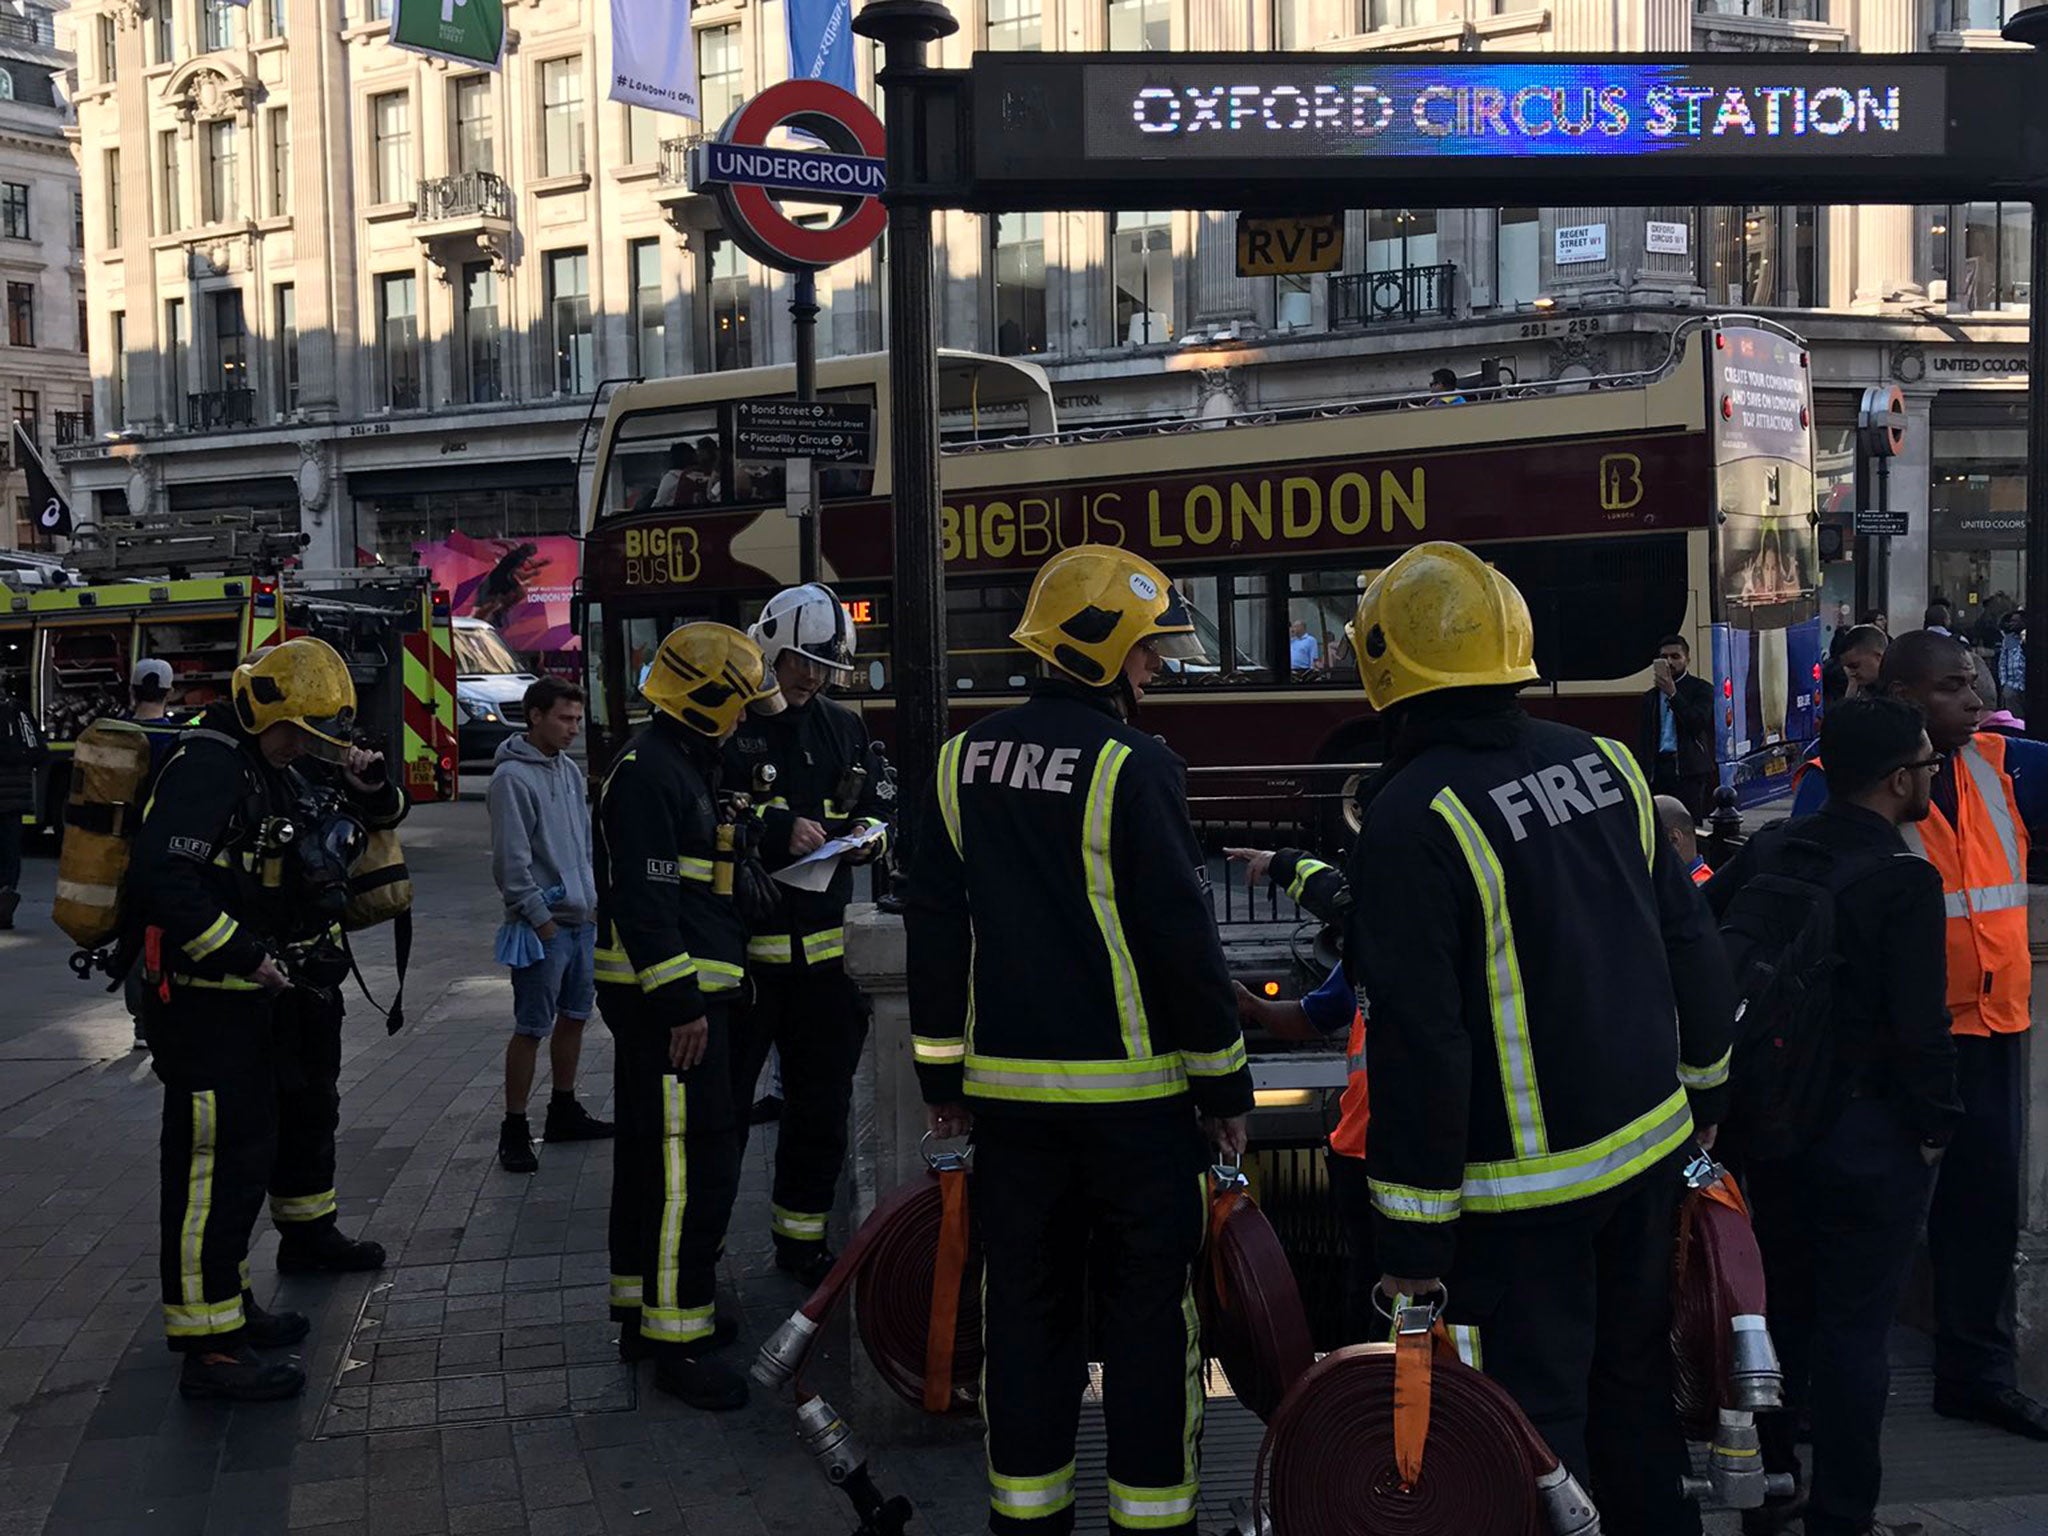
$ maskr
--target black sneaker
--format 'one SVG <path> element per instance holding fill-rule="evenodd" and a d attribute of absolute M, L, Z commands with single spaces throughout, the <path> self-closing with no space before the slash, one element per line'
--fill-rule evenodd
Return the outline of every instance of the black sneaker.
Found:
<path fill-rule="evenodd" d="M 305 1340 L 310 1330 L 310 1322 L 304 1314 L 290 1311 L 270 1312 L 256 1303 L 251 1293 L 245 1291 L 242 1298 L 245 1323 L 242 1340 L 254 1349 L 273 1349 L 286 1348 Z"/>
<path fill-rule="evenodd" d="M 1800 1486 L 1791 1497 L 1767 1498 L 1763 1506 L 1742 1511 L 1741 1524 L 1743 1536 L 1779 1536 L 1789 1526 L 1803 1518 L 1808 1502 L 1807 1490 Z"/>
<path fill-rule="evenodd" d="M 827 1277 L 837 1260 L 837 1255 L 822 1242 L 797 1244 L 778 1240 L 776 1244 L 776 1267 L 811 1289 L 816 1289 Z"/>
<path fill-rule="evenodd" d="M 544 1139 L 551 1143 L 611 1139 L 616 1132 L 613 1123 L 594 1118 L 574 1097 L 555 1097 L 550 1100 L 544 1127 Z"/>
<path fill-rule="evenodd" d="M 265 1362 L 258 1358 L 246 1342 L 235 1345 L 185 1353 L 179 1384 L 180 1395 L 188 1399 L 215 1399 L 236 1402 L 276 1401 L 297 1396 L 306 1387 L 305 1371 L 287 1362 Z"/>
<path fill-rule="evenodd" d="M 745 1406 L 750 1396 L 746 1377 L 715 1358 L 683 1354 L 674 1347 L 658 1349 L 654 1381 L 658 1389 L 683 1401 L 691 1407 L 714 1412 L 735 1410 Z"/>
<path fill-rule="evenodd" d="M 276 1265 L 281 1273 L 338 1273 L 374 1271 L 383 1268 L 387 1258 L 383 1246 L 373 1241 L 350 1239 L 340 1233 L 331 1219 L 316 1223 L 282 1226 Z"/>
<path fill-rule="evenodd" d="M 0 930 L 11 930 L 15 927 L 13 919 L 20 901 L 19 891 L 11 887 L 0 888 Z"/>
<path fill-rule="evenodd" d="M 508 1117 L 501 1127 L 498 1157 L 502 1168 L 507 1172 L 528 1174 L 536 1172 L 539 1165 L 524 1117 L 515 1118 Z"/>
<path fill-rule="evenodd" d="M 2048 1405 L 2013 1387 L 1978 1389 L 1961 1388 L 1937 1384 L 1932 1407 L 1938 1416 L 1981 1422 L 2003 1431 L 2038 1441 L 2048 1440 Z"/>
<path fill-rule="evenodd" d="M 623 1326 L 619 1341 L 619 1357 L 622 1363 L 631 1364 L 657 1356 L 662 1346 L 646 1338 L 636 1323 Z M 721 1313 L 715 1316 L 713 1333 L 704 1340 L 697 1341 L 688 1347 L 707 1353 L 725 1348 L 735 1341 L 739 1332 L 738 1320 Z"/>

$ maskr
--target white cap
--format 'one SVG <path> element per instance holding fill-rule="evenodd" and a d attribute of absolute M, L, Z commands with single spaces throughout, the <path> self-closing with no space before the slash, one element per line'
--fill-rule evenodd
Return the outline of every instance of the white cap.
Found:
<path fill-rule="evenodd" d="M 168 692 L 173 680 L 172 669 L 166 661 L 154 658 L 143 658 L 136 663 L 130 678 L 130 688 L 140 688 L 152 679 Z"/>

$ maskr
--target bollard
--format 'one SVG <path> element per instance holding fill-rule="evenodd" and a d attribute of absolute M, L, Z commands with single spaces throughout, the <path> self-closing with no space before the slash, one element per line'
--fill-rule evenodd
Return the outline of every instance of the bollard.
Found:
<path fill-rule="evenodd" d="M 1742 815 L 1738 807 L 1736 794 L 1732 787 L 1722 786 L 1715 791 L 1713 808 L 1708 817 L 1710 829 L 1703 852 L 1710 866 L 1717 870 L 1732 859 L 1744 840 Z"/>

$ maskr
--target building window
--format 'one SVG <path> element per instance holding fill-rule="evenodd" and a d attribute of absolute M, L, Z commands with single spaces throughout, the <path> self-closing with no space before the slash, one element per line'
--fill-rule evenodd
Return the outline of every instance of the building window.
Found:
<path fill-rule="evenodd" d="M 1382 29 L 1408 27 L 1418 24 L 1417 0 L 1363 0 L 1363 29 L 1368 32 Z M 1524 7 L 1495 0 L 1493 11 L 1497 14 Z"/>
<path fill-rule="evenodd" d="M 119 147 L 105 149 L 103 158 L 106 182 L 106 242 L 109 248 L 118 248 L 122 239 L 122 200 L 121 157 Z"/>
<path fill-rule="evenodd" d="M 1142 212 L 1125 210 L 1113 214 L 1112 257 L 1114 292 L 1114 336 L 1116 344 L 1164 344 L 1173 335 L 1173 261 L 1171 213 L 1163 211 Z"/>
<path fill-rule="evenodd" d="M 300 389 L 299 337 L 296 322 L 295 287 L 291 284 L 277 285 L 274 301 L 276 360 L 276 382 L 280 414 L 290 414 L 298 409 Z"/>
<path fill-rule="evenodd" d="M 752 366 L 750 317 L 751 299 L 749 271 L 746 258 L 736 245 L 722 236 L 713 233 L 707 243 L 706 267 L 708 274 L 712 366 L 717 372 Z"/>
<path fill-rule="evenodd" d="M 1164 51 L 1170 48 L 1170 0 L 1107 0 L 1109 48 L 1113 51 Z"/>
<path fill-rule="evenodd" d="M 6 290 L 9 345 L 16 347 L 35 347 L 35 287 L 33 283 L 9 281 L 6 285 Z"/>
<path fill-rule="evenodd" d="M 13 393 L 13 419 L 23 430 L 32 443 L 40 447 L 40 393 L 34 390 L 16 389 Z"/>
<path fill-rule="evenodd" d="M 1951 242 L 1954 209 L 1947 205 L 1918 206 L 1914 211 L 1914 280 L 1934 302 L 1947 302 L 1950 296 Z"/>
<path fill-rule="evenodd" d="M 85 246 L 85 203 L 82 189 L 74 188 L 72 196 L 73 208 L 72 249 L 82 251 Z"/>
<path fill-rule="evenodd" d="M 629 245 L 629 266 L 635 305 L 635 340 L 634 371 L 642 378 L 662 377 L 667 373 L 665 349 L 666 309 L 662 278 L 662 259 L 659 239 L 642 239 Z"/>
<path fill-rule="evenodd" d="M 1936 0 L 1936 31 L 1943 32 L 1974 31 L 1999 32 L 2013 12 L 2031 5 L 2034 0 Z"/>
<path fill-rule="evenodd" d="M 992 51 L 1041 51 L 1043 47 L 1042 0 L 988 0 L 988 49 Z"/>
<path fill-rule="evenodd" d="M 30 187 L 24 183 L 0 182 L 0 233 L 11 239 L 26 240 L 31 238 L 29 218 Z"/>
<path fill-rule="evenodd" d="M 470 75 L 457 80 L 453 83 L 455 144 L 455 171 L 459 174 L 478 172 L 495 172 L 495 148 L 490 96 L 491 82 L 487 75 Z"/>
<path fill-rule="evenodd" d="M 575 250 L 552 253 L 547 259 L 547 290 L 555 364 L 556 391 L 565 395 L 588 394 L 596 384 L 594 342 L 589 299 L 587 251 Z"/>
<path fill-rule="evenodd" d="M 163 334 L 165 341 L 166 396 L 169 402 L 168 418 L 173 425 L 185 425 L 188 414 L 188 381 L 186 363 L 189 344 L 189 334 L 184 300 L 179 299 L 165 300 Z"/>
<path fill-rule="evenodd" d="M 278 107 L 270 110 L 267 116 L 269 136 L 269 216 L 285 217 L 291 212 L 291 145 L 289 108 Z"/>
<path fill-rule="evenodd" d="M 1511 308 L 1532 302 L 1542 294 L 1542 251 L 1540 210 L 1533 208 L 1503 208 L 1498 214 L 1495 307 Z"/>
<path fill-rule="evenodd" d="M 652 164 L 659 159 L 662 134 L 662 115 L 648 108 L 628 105 L 627 110 L 628 163 L 638 165 Z"/>
<path fill-rule="evenodd" d="M 1701 282 L 1710 305 L 1749 305 L 1759 307 L 1817 307 L 1822 303 L 1819 240 L 1820 210 L 1812 206 L 1744 206 L 1701 210 Z"/>
<path fill-rule="evenodd" d="M 129 364 L 126 342 L 125 312 L 115 311 L 110 314 L 110 330 L 111 370 L 109 374 L 109 426 L 116 431 L 125 430 L 127 424 L 126 409 L 128 394 Z"/>
<path fill-rule="evenodd" d="M 1390 272 L 1412 267 L 1436 266 L 1438 259 L 1437 217 L 1435 209 L 1389 209 L 1367 211 L 1366 272 Z"/>
<path fill-rule="evenodd" d="M 389 21 L 392 16 L 392 0 L 366 0 L 366 16 L 370 21 Z"/>
<path fill-rule="evenodd" d="M 1824 20 L 1821 10 L 1824 0 L 1697 0 L 1696 8 L 1699 13 L 1809 21 Z M 1512 8 L 1501 0 L 1496 0 L 1496 13 Z"/>
<path fill-rule="evenodd" d="M 10 101 L 15 99 L 15 88 L 13 75 L 10 70 L 0 66 L 0 100 Z"/>
<path fill-rule="evenodd" d="M 248 386 L 247 335 L 242 294 L 239 290 L 223 290 L 209 296 L 213 311 L 214 360 L 216 388 L 224 394 L 245 390 Z"/>
<path fill-rule="evenodd" d="M 1313 299 L 1311 279 L 1308 274 L 1280 274 L 1273 279 L 1273 306 L 1275 326 L 1289 332 L 1307 330 L 1313 324 Z"/>
<path fill-rule="evenodd" d="M 205 140 L 206 168 L 204 221 L 211 224 L 227 223 L 239 219 L 239 143 L 235 122 L 224 119 L 207 123 Z"/>
<path fill-rule="evenodd" d="M 99 70 L 100 81 L 104 84 L 114 83 L 118 77 L 118 32 L 114 18 L 109 15 L 103 14 L 96 18 Z"/>
<path fill-rule="evenodd" d="M 467 399 L 473 403 L 488 403 L 504 399 L 503 354 L 498 275 L 489 264 L 473 264 L 463 269 L 462 308 L 463 342 L 465 355 Z"/>
<path fill-rule="evenodd" d="M 380 402 L 392 409 L 417 409 L 421 403 L 420 372 L 415 277 L 410 273 L 381 275 L 376 280 L 378 325 L 377 370 Z"/>
<path fill-rule="evenodd" d="M 201 39 L 202 51 L 214 51 L 230 49 L 234 46 L 233 12 L 236 7 L 235 0 L 201 0 Z"/>
<path fill-rule="evenodd" d="M 1957 209 L 1962 238 L 1952 291 L 1952 306 L 1967 311 L 2024 308 L 2028 303 L 2030 288 L 2029 262 L 2031 227 L 2030 206 L 2025 203 L 1972 203 Z"/>
<path fill-rule="evenodd" d="M 739 25 L 731 24 L 701 29 L 696 34 L 699 64 L 699 100 L 702 126 L 707 130 L 716 130 L 742 101 L 743 73 Z"/>
<path fill-rule="evenodd" d="M 89 352 L 89 311 L 87 301 L 81 298 L 77 302 L 76 327 L 77 350 L 83 353 Z"/>
<path fill-rule="evenodd" d="M 174 0 L 154 0 L 154 55 L 156 64 L 174 63 L 176 56 L 176 33 Z"/>
<path fill-rule="evenodd" d="M 159 188 L 161 229 L 165 234 L 184 229 L 182 178 L 178 130 L 163 130 L 159 135 Z"/>
<path fill-rule="evenodd" d="M 398 203 L 408 200 L 413 190 L 411 183 L 411 145 L 409 97 L 404 91 L 373 96 L 371 103 L 374 176 L 373 201 L 382 204 Z"/>
<path fill-rule="evenodd" d="M 544 61 L 541 67 L 542 79 L 543 176 L 575 176 L 586 171 L 583 76 L 580 56 Z"/>
<path fill-rule="evenodd" d="M 1954 632 L 1986 643 L 1998 632 L 1999 620 L 2025 597 L 2028 508 L 2026 451 L 2027 399 L 2024 391 L 1943 390 L 1934 397 L 1930 417 L 1930 483 L 1928 595 L 1950 602 L 1955 611 Z"/>
<path fill-rule="evenodd" d="M 288 14 L 289 0 L 265 0 L 266 20 L 266 35 L 272 39 L 285 39 L 288 34 Z"/>
<path fill-rule="evenodd" d="M 1047 290 L 1043 214 L 1036 212 L 997 215 L 990 218 L 996 351 L 1004 355 L 1038 353 L 1047 350 Z"/>

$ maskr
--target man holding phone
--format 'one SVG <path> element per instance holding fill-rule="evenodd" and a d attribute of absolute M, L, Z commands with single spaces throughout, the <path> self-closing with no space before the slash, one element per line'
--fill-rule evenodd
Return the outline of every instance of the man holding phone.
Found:
<path fill-rule="evenodd" d="M 1644 694 L 1637 754 L 1654 793 L 1672 795 L 1681 801 L 1697 822 L 1707 813 L 1715 769 L 1713 738 L 1714 702 L 1711 683 L 1690 673 L 1690 643 L 1681 635 L 1665 636 L 1652 666 L 1653 686 Z"/>

